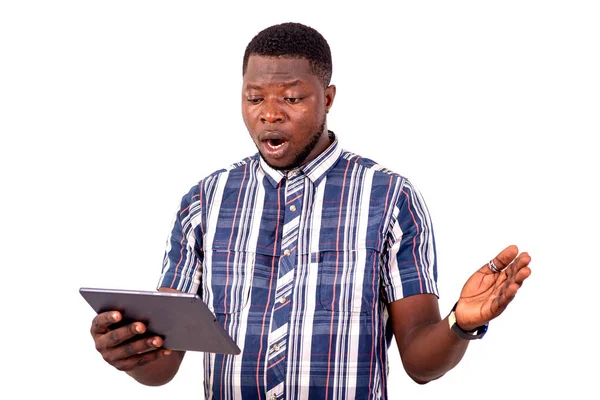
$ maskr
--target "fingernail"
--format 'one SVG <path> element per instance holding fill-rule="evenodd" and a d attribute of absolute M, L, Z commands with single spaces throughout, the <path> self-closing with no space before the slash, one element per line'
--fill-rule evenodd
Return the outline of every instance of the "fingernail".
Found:
<path fill-rule="evenodd" d="M 167 356 L 171 354 L 171 351 L 169 350 L 165 350 L 164 355 Z"/>
<path fill-rule="evenodd" d="M 159 343 L 158 339 L 154 339 L 152 342 L 152 343 L 155 347 L 159 347 Z"/>
<path fill-rule="evenodd" d="M 142 329 L 140 325 L 136 324 L 135 329 L 135 330 L 137 333 L 141 333 L 142 331 Z"/>
<path fill-rule="evenodd" d="M 112 314 L 112 319 L 115 321 L 119 320 L 118 319 L 118 312 L 117 314 L 116 312 Z"/>

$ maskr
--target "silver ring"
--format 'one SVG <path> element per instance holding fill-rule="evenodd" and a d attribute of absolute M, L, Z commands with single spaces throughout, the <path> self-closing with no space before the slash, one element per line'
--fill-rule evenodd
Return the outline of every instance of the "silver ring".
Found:
<path fill-rule="evenodd" d="M 495 273 L 499 273 L 502 271 L 496 267 L 493 260 L 491 260 L 488 262 L 488 266 L 491 271 Z"/>

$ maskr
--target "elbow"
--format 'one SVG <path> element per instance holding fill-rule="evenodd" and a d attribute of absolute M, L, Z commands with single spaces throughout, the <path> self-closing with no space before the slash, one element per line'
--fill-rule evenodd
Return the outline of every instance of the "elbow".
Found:
<path fill-rule="evenodd" d="M 444 375 L 446 371 L 438 368 L 425 367 L 425 366 L 410 365 L 410 363 L 403 363 L 404 369 L 408 376 L 416 383 L 420 385 L 424 385 L 440 378 Z"/>
<path fill-rule="evenodd" d="M 408 376 L 416 383 L 420 385 L 424 385 L 432 381 L 432 379 L 425 379 L 421 377 L 418 377 L 412 374 L 408 373 Z"/>
<path fill-rule="evenodd" d="M 418 375 L 412 374 L 407 372 L 408 376 L 416 383 L 420 385 L 424 385 L 440 378 L 444 374 L 437 376 L 432 376 Z"/>

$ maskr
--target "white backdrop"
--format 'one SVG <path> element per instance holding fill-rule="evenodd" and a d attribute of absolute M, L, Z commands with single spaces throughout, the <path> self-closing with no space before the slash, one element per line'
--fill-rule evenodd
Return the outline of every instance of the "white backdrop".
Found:
<path fill-rule="evenodd" d="M 272 24 L 294 20 L 316 27 L 329 41 L 333 55 L 337 98 L 328 120 L 343 146 L 409 177 L 422 192 L 432 214 L 438 242 L 440 308 L 449 312 L 469 274 L 512 242 L 531 254 L 533 274 L 508 310 L 492 324 L 486 338 L 471 345 L 461 364 L 441 379 L 424 386 L 415 385 L 404 373 L 395 346 L 391 350 L 389 398 L 478 398 L 494 399 L 562 396 L 592 398 L 599 393 L 596 377 L 598 356 L 595 285 L 598 280 L 598 145 L 591 141 L 600 133 L 600 11 L 595 1 L 432 1 L 383 3 L 379 1 L 352 3 L 299 2 L 101 1 L 22 1 L 0 2 L 0 236 L 3 275 L 1 336 L 4 377 L 1 392 L 13 392 L 10 399 L 47 395 L 94 399 L 202 397 L 201 353 L 188 353 L 176 378 L 164 387 L 147 388 L 107 365 L 95 351 L 88 329 L 94 313 L 77 292 L 80 286 L 104 286 L 137 289 L 155 289 L 171 220 L 181 196 L 205 174 L 256 152 L 240 117 L 241 62 L 244 48 L 255 33 Z"/>

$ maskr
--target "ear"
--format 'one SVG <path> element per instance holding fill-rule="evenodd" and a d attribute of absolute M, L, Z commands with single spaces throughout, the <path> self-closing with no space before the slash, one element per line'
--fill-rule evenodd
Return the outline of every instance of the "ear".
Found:
<path fill-rule="evenodd" d="M 328 113 L 333 104 L 336 93 L 336 89 L 335 85 L 329 85 L 325 90 L 325 101 L 326 113 Z"/>

